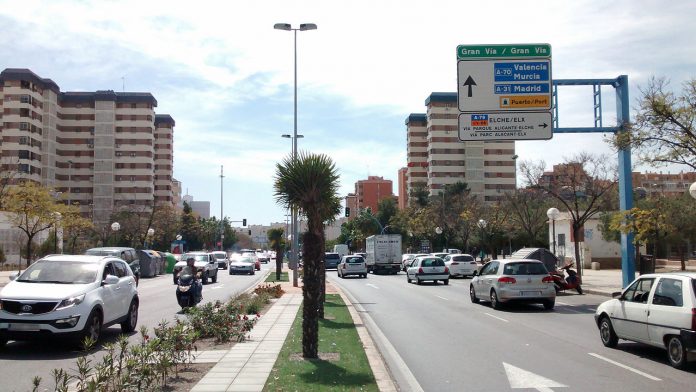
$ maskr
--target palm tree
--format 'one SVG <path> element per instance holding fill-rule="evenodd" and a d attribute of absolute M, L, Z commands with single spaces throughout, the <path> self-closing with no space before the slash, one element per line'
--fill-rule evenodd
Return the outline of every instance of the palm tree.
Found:
<path fill-rule="evenodd" d="M 283 240 L 284 234 L 284 230 L 281 228 L 272 228 L 268 230 L 267 235 L 271 249 L 275 252 L 276 256 L 276 280 L 280 281 L 281 277 L 281 273 L 283 260 L 284 241 Z"/>
<path fill-rule="evenodd" d="M 303 358 L 318 358 L 318 323 L 321 301 L 321 291 L 325 240 L 324 231 L 325 222 L 338 214 L 340 210 L 340 200 L 337 193 L 339 176 L 332 160 L 327 155 L 302 152 L 296 158 L 288 157 L 276 165 L 276 172 L 274 188 L 277 201 L 285 207 L 294 208 L 307 217 L 307 232 L 303 233 L 303 258 L 304 262 L 303 293 Z"/>

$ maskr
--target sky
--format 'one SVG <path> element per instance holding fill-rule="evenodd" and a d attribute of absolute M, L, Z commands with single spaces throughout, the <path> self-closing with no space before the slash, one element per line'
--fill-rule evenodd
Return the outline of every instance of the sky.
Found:
<path fill-rule="evenodd" d="M 297 32 L 298 122 L 299 150 L 326 154 L 334 160 L 341 178 L 340 195 L 352 192 L 356 181 L 373 174 L 392 180 L 397 193 L 397 169 L 406 165 L 406 117 L 411 113 L 425 113 L 424 100 L 433 92 L 456 92 L 456 46 L 462 44 L 549 43 L 552 48 L 552 74 L 554 79 L 614 78 L 628 74 L 632 109 L 651 77 L 665 77 L 677 93 L 685 81 L 696 77 L 696 1 L 590 1 L 429 1 L 331 0 L 315 1 L 269 0 L 257 2 L 223 1 L 62 1 L 0 0 L 0 68 L 29 68 L 41 77 L 53 79 L 64 92 L 105 90 L 151 92 L 159 102 L 155 113 L 172 115 L 176 122 L 174 141 L 174 175 L 194 199 L 211 201 L 211 215 L 220 216 L 220 165 L 224 166 L 223 193 L 224 216 L 258 225 L 284 221 L 286 212 L 273 195 L 274 166 L 291 152 L 291 141 L 280 136 L 293 132 L 293 32 L 272 29 L 275 23 L 316 23 L 318 30 Z M 602 134 L 556 134 L 551 141 L 516 141 L 518 160 L 544 161 L 549 167 L 581 151 L 614 155 Z M 591 87 L 566 87 L 559 90 L 559 125 L 563 127 L 593 125 L 593 101 Z M 615 126 L 615 96 L 612 88 L 603 88 L 604 126 Z"/>

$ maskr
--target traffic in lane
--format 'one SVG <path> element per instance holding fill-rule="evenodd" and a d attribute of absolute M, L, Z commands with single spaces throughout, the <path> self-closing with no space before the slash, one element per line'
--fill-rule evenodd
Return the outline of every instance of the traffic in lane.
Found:
<path fill-rule="evenodd" d="M 512 388 L 556 388 L 562 385 L 589 390 L 631 389 L 641 391 L 666 390 L 690 390 L 689 383 L 693 381 L 693 372 L 682 372 L 671 368 L 664 358 L 649 348 L 641 346 L 639 352 L 633 343 L 621 343 L 617 351 L 608 349 L 601 344 L 593 317 L 594 309 L 607 298 L 590 295 L 560 294 L 554 311 L 545 311 L 542 306 L 531 305 L 506 306 L 500 312 L 485 304 L 472 304 L 468 294 L 470 279 L 452 279 L 449 286 L 438 284 L 408 285 L 404 274 L 389 276 L 370 274 L 367 280 L 339 279 L 329 272 L 329 279 L 349 293 L 364 310 L 363 314 L 374 322 L 398 353 L 423 390 L 466 390 L 508 390 Z M 393 371 L 396 361 L 386 358 Z"/>

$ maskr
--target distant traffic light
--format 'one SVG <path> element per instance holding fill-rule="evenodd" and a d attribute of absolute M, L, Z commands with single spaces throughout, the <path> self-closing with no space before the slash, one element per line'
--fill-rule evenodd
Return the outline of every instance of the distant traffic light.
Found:
<path fill-rule="evenodd" d="M 251 234 L 251 230 L 248 230 L 248 235 L 251 236 L 252 232 Z"/>
<path fill-rule="evenodd" d="M 350 215 L 350 209 L 349 207 L 345 207 L 345 217 L 349 217 Z"/>
<path fill-rule="evenodd" d="M 243 224 L 243 226 L 247 226 L 247 220 L 245 217 L 242 222 Z"/>

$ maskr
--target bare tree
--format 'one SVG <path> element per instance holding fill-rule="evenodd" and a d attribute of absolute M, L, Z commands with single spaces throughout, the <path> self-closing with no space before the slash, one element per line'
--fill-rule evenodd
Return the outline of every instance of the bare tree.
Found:
<path fill-rule="evenodd" d="M 546 244 L 546 240 L 543 235 L 547 229 L 547 218 L 546 211 L 551 205 L 549 198 L 541 189 L 527 188 L 525 189 L 517 189 L 513 192 L 505 193 L 505 205 L 511 212 L 511 220 L 515 229 L 527 240 L 529 245 L 532 246 L 542 243 Z"/>
<path fill-rule="evenodd" d="M 541 190 L 558 201 L 570 215 L 574 244 L 574 250 L 578 271 L 582 274 L 582 264 L 580 260 L 580 244 L 584 239 L 584 224 L 597 213 L 608 208 L 613 204 L 610 196 L 614 195 L 611 191 L 616 186 L 618 175 L 616 167 L 610 164 L 611 160 L 606 155 L 594 155 L 582 152 L 565 159 L 564 163 L 554 166 L 553 172 L 545 172 L 546 165 L 543 161 L 535 162 L 524 161 L 520 163 L 520 172 L 529 187 Z"/>

